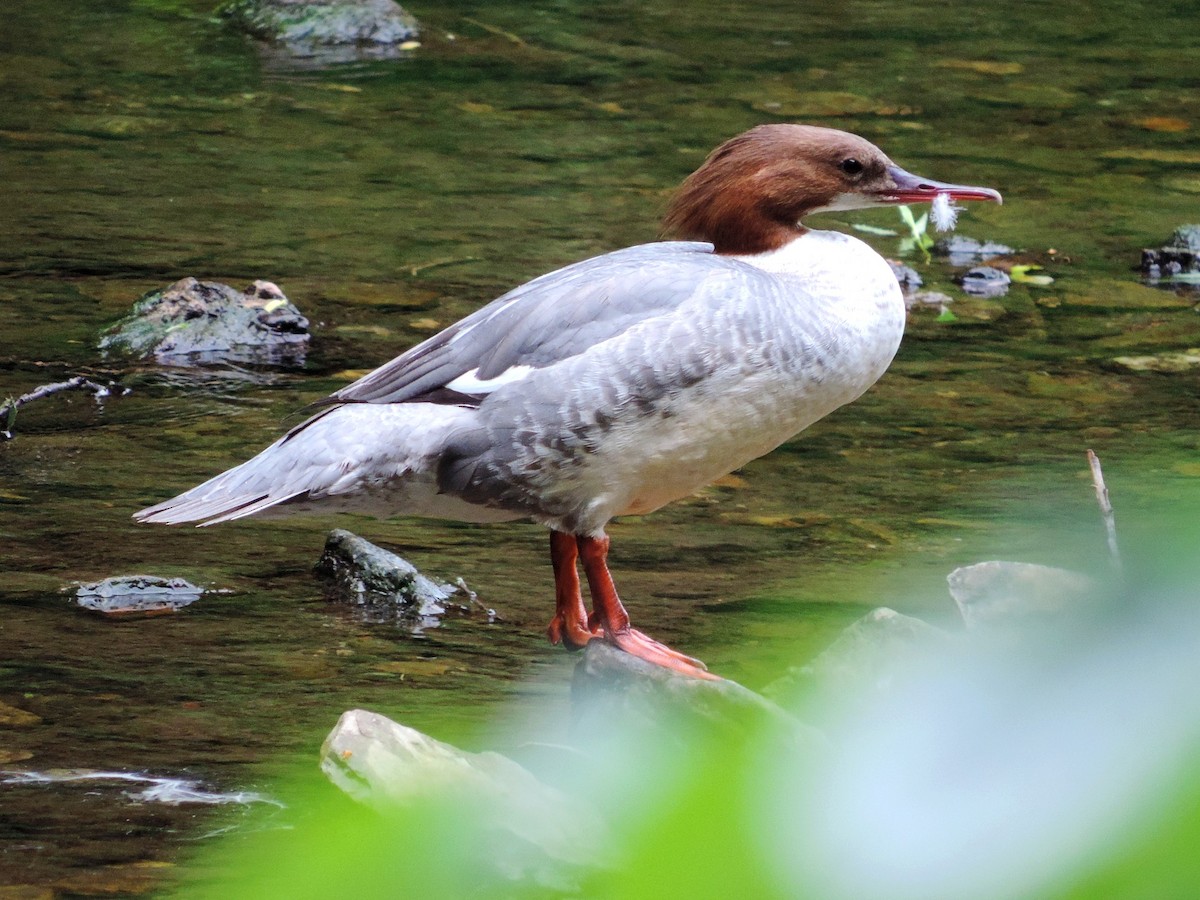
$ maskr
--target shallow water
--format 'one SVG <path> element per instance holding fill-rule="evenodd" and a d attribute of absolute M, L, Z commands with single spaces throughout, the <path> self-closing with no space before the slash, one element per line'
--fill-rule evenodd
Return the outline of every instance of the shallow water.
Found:
<path fill-rule="evenodd" d="M 668 192 L 722 139 L 760 121 L 803 120 L 861 132 L 914 172 L 1001 189 L 1004 207 L 970 207 L 959 232 L 1019 247 L 1057 279 L 1051 287 L 1016 286 L 1000 300 L 970 301 L 949 282 L 949 267 L 910 256 L 930 287 L 952 295 L 955 323 L 918 310 L 893 370 L 863 399 L 732 478 L 652 516 L 614 525 L 614 569 L 637 624 L 755 687 L 821 647 L 842 624 L 881 602 L 944 623 L 952 620 L 943 577 L 954 565 L 999 556 L 1061 565 L 1101 559 L 1105 549 L 1082 451 L 1101 454 L 1119 512 L 1155 509 L 1200 475 L 1196 374 L 1129 373 L 1112 358 L 1200 346 L 1195 295 L 1142 288 L 1131 267 L 1178 224 L 1199 219 L 1198 14 L 1188 5 L 1115 4 L 1076 11 L 1055 5 L 853 3 L 799 13 L 794 3 L 654 4 L 411 7 L 428 29 L 412 58 L 311 71 L 283 68 L 210 20 L 200 0 L 129 0 L 98 9 L 58 0 L 26 0 L 7 7 L 0 35 L 0 210 L 0 392 L 14 395 L 77 373 L 116 378 L 133 391 L 97 407 L 86 394 L 55 396 L 22 410 L 15 440 L 0 446 L 0 701 L 32 715 L 1 717 L 0 769 L 86 769 L 191 778 L 214 791 L 270 791 L 280 766 L 306 765 L 343 708 L 362 705 L 465 745 L 517 743 L 524 714 L 565 708 L 571 659 L 543 641 L 553 595 L 543 533 L 536 528 L 340 518 L 195 530 L 134 527 L 130 514 L 242 459 L 271 440 L 299 408 L 528 277 L 588 255 L 653 238 Z M 173 860 L 241 814 L 149 803 L 58 784 L 0 784 L 0 884 L 47 885 L 64 894 L 143 890 L 169 877 Z M 315 325 L 306 369 L 170 371 L 98 355 L 96 337 L 141 294 L 187 275 L 243 285 L 258 277 L 276 281 Z M 309 572 L 334 523 L 396 549 L 434 577 L 463 577 L 501 620 L 454 619 L 419 636 L 327 606 Z M 116 621 L 72 609 L 61 587 L 141 571 L 225 589 L 174 616 Z M 826 218 L 826 227 L 899 226 L 894 210 Z M 893 256 L 897 238 L 863 236 Z"/>

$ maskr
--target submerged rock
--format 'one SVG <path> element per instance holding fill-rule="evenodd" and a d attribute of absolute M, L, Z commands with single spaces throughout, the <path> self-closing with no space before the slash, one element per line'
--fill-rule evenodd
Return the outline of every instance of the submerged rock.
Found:
<path fill-rule="evenodd" d="M 419 34 L 419 26 L 415 18 L 392 0 L 231 0 L 217 11 L 233 26 L 294 56 L 319 58 L 323 62 L 341 62 L 365 57 L 374 58 L 395 56 L 408 49 Z"/>
<path fill-rule="evenodd" d="M 1200 367 L 1200 348 L 1190 348 L 1181 352 L 1167 353 L 1155 355 L 1127 356 L 1115 357 L 1111 361 L 1114 366 L 1133 372 L 1150 372 L 1168 374 L 1175 374 L 1193 371 Z"/>
<path fill-rule="evenodd" d="M 130 315 L 109 330 L 98 343 L 101 350 L 129 353 L 167 365 L 192 366 L 234 361 L 276 365 L 302 366 L 309 341 L 308 321 L 275 284 L 258 280 L 243 292 L 218 282 L 203 282 L 189 276 L 161 290 L 146 293 L 135 305 Z"/>
<path fill-rule="evenodd" d="M 994 297 L 1003 295 L 1007 292 L 1011 282 L 1009 275 L 1002 270 L 989 266 L 976 266 L 954 279 L 966 293 L 981 297 Z"/>
<path fill-rule="evenodd" d="M 4 702 L 0 700 L 0 726 L 13 727 L 29 727 L 43 723 L 42 717 Z"/>
<path fill-rule="evenodd" d="M 912 293 L 906 293 L 904 297 L 906 308 L 911 309 L 934 308 L 941 314 L 947 313 L 955 298 L 937 291 L 916 291 Z"/>
<path fill-rule="evenodd" d="M 450 605 L 463 613 L 478 602 L 464 584 L 453 585 L 437 582 L 420 573 L 410 562 L 344 529 L 334 529 L 329 535 L 322 555 L 313 572 L 322 581 L 329 599 L 362 608 L 370 620 L 398 618 L 409 622 L 415 631 L 437 626 Z M 450 598 L 460 591 L 467 599 L 469 604 L 447 604 Z M 489 620 L 494 617 L 494 611 L 488 610 Z"/>
<path fill-rule="evenodd" d="M 1143 249 L 1139 269 L 1149 281 L 1180 279 L 1200 283 L 1200 224 L 1182 225 L 1175 230 L 1165 245 L 1155 249 Z M 1194 280 L 1187 276 L 1195 276 Z"/>
<path fill-rule="evenodd" d="M 75 596 L 78 607 L 107 615 L 152 614 L 172 612 L 189 605 L 199 599 L 204 593 L 203 589 L 181 578 L 165 578 L 143 575 L 106 578 L 99 582 L 79 585 Z"/>
<path fill-rule="evenodd" d="M 772 77 L 749 84 L 739 90 L 734 96 L 750 104 L 755 110 L 789 120 L 849 116 L 864 114 L 889 116 L 910 115 L 920 111 L 914 107 L 899 106 L 864 95 L 841 91 L 816 91 L 797 88 L 791 78 Z"/>
<path fill-rule="evenodd" d="M 321 769 L 333 784 L 358 801 L 384 812 L 419 803 L 447 803 L 471 811 L 471 824 L 486 839 L 480 853 L 490 855 L 493 866 L 511 878 L 530 878 L 543 884 L 562 882 L 553 872 L 554 865 L 595 866 L 606 859 L 611 838 L 602 819 L 582 802 L 543 782 L 514 761 L 496 752 L 469 753 L 375 713 L 357 709 L 343 713 L 321 750 Z"/>
<path fill-rule="evenodd" d="M 973 263 L 999 256 L 1009 255 L 1015 252 L 1013 248 L 999 243 L 990 241 L 982 242 L 972 238 L 959 235 L 952 235 L 938 239 L 930 250 L 934 255 L 947 257 L 952 266 L 968 266 Z"/>
<path fill-rule="evenodd" d="M 949 590 L 967 626 L 1017 621 L 1025 618 L 1066 612 L 1097 593 L 1097 584 L 1087 575 L 1069 570 L 1021 562 L 988 561 L 956 569 L 947 576 Z"/>

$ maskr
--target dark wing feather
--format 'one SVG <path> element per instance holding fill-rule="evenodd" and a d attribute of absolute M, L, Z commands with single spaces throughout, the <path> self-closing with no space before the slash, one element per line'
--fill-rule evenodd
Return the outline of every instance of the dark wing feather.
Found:
<path fill-rule="evenodd" d="M 710 243 L 667 242 L 638 246 L 592 258 L 544 275 L 506 294 L 322 401 L 319 405 L 353 402 L 397 403 L 418 399 L 437 391 L 461 375 L 477 369 L 479 380 L 492 379 L 516 364 L 541 368 L 575 355 L 645 319 L 676 308 L 693 295 L 702 280 L 728 263 L 713 255 Z"/>

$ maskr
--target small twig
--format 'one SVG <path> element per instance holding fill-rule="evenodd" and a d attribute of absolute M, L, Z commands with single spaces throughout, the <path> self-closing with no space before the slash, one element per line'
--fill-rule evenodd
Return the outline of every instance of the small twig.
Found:
<path fill-rule="evenodd" d="M 433 268 L 469 262 L 478 260 L 478 257 L 468 256 L 466 257 L 443 258 L 412 266 L 409 271 L 411 276 L 416 276 L 423 272 Z"/>
<path fill-rule="evenodd" d="M 501 37 L 519 46 L 527 46 L 527 42 L 517 35 L 490 24 L 468 17 L 463 17 L 465 21 L 478 27 L 493 35 Z"/>
<path fill-rule="evenodd" d="M 1090 448 L 1087 452 L 1097 499 L 1101 509 L 1106 527 L 1108 546 L 1113 567 L 1117 574 L 1121 576 L 1123 569 L 1118 545 L 1114 513 L 1110 500 L 1109 493 L 1104 480 L 1098 456 Z"/>
<path fill-rule="evenodd" d="M 15 399 L 9 399 L 0 405 L 0 441 L 11 440 L 14 436 L 12 429 L 15 423 L 17 411 L 23 406 L 31 402 L 58 393 L 70 390 L 90 390 L 97 403 L 116 390 L 121 394 L 128 393 L 127 389 L 121 387 L 114 382 L 104 385 L 81 376 L 77 376 L 66 381 L 43 385 Z"/>

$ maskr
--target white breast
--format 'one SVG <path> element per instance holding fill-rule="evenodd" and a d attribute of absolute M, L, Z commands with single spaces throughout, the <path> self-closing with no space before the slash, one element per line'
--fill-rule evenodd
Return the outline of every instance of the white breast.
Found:
<path fill-rule="evenodd" d="M 739 364 L 675 396 L 652 416 L 625 421 L 612 431 L 576 477 L 588 484 L 579 494 L 590 498 L 588 518 L 600 527 L 612 515 L 645 513 L 690 493 L 772 449 L 837 408 L 857 398 L 883 374 L 899 347 L 905 315 L 901 292 L 888 264 L 866 244 L 841 233 L 811 232 L 781 250 L 740 260 L 776 275 L 784 288 L 765 305 L 756 298 L 732 298 L 713 312 L 703 327 L 729 341 Z M 664 341 L 658 352 L 669 355 L 673 349 Z M 766 335 L 750 341 L 740 335 Z"/>

